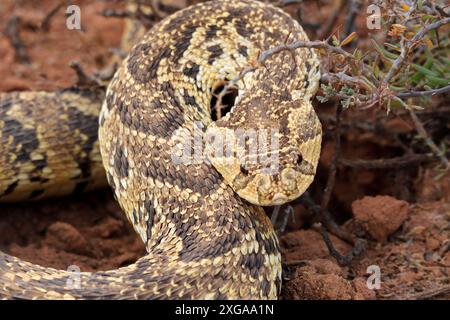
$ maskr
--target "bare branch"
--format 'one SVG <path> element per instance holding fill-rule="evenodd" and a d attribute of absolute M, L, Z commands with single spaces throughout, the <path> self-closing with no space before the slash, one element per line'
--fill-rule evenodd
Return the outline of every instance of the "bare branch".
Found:
<path fill-rule="evenodd" d="M 362 0 L 350 0 L 350 3 L 348 12 L 346 16 L 344 28 L 343 30 L 344 36 L 347 36 L 353 31 L 356 18 L 359 12 L 361 12 L 361 9 L 363 2 Z"/>
<path fill-rule="evenodd" d="M 427 291 L 412 295 L 409 296 L 397 297 L 397 299 L 404 300 L 422 300 L 435 298 L 435 297 L 450 293 L 450 285 L 448 285 L 435 289 L 427 290 Z"/>
<path fill-rule="evenodd" d="M 72 61 L 69 66 L 76 72 L 77 77 L 77 81 L 76 86 L 81 87 L 101 87 L 102 85 L 99 80 L 94 77 L 87 75 L 84 70 L 80 63 L 76 61 Z"/>
<path fill-rule="evenodd" d="M 359 169 L 390 169 L 397 168 L 409 165 L 416 165 L 421 163 L 438 159 L 437 155 L 429 154 L 413 154 L 409 155 L 387 159 L 376 159 L 372 160 L 358 159 L 345 159 L 341 158 L 338 163 L 348 167 Z"/>
<path fill-rule="evenodd" d="M 340 156 L 341 150 L 341 138 L 340 125 L 341 121 L 340 120 L 340 116 L 342 111 L 342 107 L 339 103 L 336 107 L 336 111 L 335 134 L 335 150 L 331 164 L 329 170 L 327 182 L 322 199 L 321 206 L 322 210 L 325 210 L 328 206 L 334 186 L 335 182 L 338 161 Z"/>
<path fill-rule="evenodd" d="M 49 30 L 50 24 L 50 23 L 52 19 L 64 5 L 64 3 L 62 2 L 60 3 L 59 3 L 46 15 L 41 24 L 41 26 L 42 30 L 47 31 Z"/>
<path fill-rule="evenodd" d="M 425 142 L 430 148 L 440 159 L 446 168 L 446 170 L 450 170 L 450 163 L 446 156 L 437 146 L 434 142 L 429 136 L 424 127 L 422 123 L 415 113 L 413 109 L 410 108 L 409 111 L 411 117 L 414 123 L 419 134 Z"/>
<path fill-rule="evenodd" d="M 334 2 L 335 4 L 334 8 L 327 21 L 321 29 L 319 34 L 318 37 L 320 39 L 326 38 L 331 33 L 336 22 L 343 9 L 344 9 L 347 1 L 345 0 L 339 0 Z"/>
<path fill-rule="evenodd" d="M 341 83 L 346 84 L 353 87 L 359 87 L 365 90 L 369 90 L 373 89 L 369 84 L 360 77 L 351 76 L 343 72 L 334 73 L 326 72 L 322 72 L 321 79 L 323 81 L 330 83 L 332 83 L 334 79 L 335 79 Z"/>
<path fill-rule="evenodd" d="M 289 50 L 291 51 L 300 48 L 305 48 L 324 49 L 332 53 L 339 54 L 343 56 L 349 60 L 357 60 L 354 56 L 340 47 L 338 47 L 331 45 L 325 41 L 309 41 L 299 40 L 289 44 L 283 44 L 263 52 L 259 57 L 258 62 L 263 62 L 273 55 L 283 51 Z"/>
<path fill-rule="evenodd" d="M 437 89 L 428 90 L 420 91 L 414 91 L 398 93 L 395 95 L 400 98 L 420 97 L 429 96 L 433 96 L 450 92 L 450 85 Z"/>
<path fill-rule="evenodd" d="M 10 40 L 12 46 L 14 47 L 17 59 L 22 63 L 30 63 L 30 59 L 27 53 L 26 48 L 20 36 L 19 30 L 20 24 L 20 19 L 18 16 L 14 16 L 8 21 L 5 32 L 6 37 Z"/>

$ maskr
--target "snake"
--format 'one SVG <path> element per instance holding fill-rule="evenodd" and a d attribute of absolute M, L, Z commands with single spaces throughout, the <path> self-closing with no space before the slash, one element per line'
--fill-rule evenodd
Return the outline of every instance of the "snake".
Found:
<path fill-rule="evenodd" d="M 77 273 L 39 266 L 0 251 L 0 298 L 7 299 L 277 299 L 281 291 L 282 271 L 280 247 L 275 230 L 262 206 L 280 205 L 299 197 L 313 181 L 320 154 L 322 132 L 321 125 L 312 105 L 312 99 L 318 88 L 320 76 L 318 52 L 308 47 L 281 51 L 262 61 L 258 60 L 262 52 L 286 43 L 309 39 L 300 24 L 280 8 L 253 0 L 216 0 L 193 5 L 169 15 L 156 24 L 133 46 L 108 84 L 106 90 L 76 87 L 52 92 L 13 92 L 0 94 L 0 202 L 16 202 L 77 193 L 109 185 L 127 218 L 146 246 L 147 254 L 130 265 L 113 270 Z M 233 83 L 234 101 L 226 114 L 214 119 L 218 89 Z"/>

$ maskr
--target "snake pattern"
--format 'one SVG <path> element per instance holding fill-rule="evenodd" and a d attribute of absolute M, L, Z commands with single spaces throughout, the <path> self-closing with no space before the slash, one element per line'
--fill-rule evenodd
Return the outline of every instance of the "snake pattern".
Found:
<path fill-rule="evenodd" d="M 110 82 L 106 93 L 100 90 L 69 89 L 54 93 L 36 92 L 0 94 L 0 201 L 21 201 L 84 191 L 105 185 L 107 180 L 127 218 L 146 245 L 147 254 L 133 264 L 116 270 L 80 273 L 78 288 L 68 286 L 73 273 L 38 266 L 0 252 L 0 298 L 10 299 L 276 299 L 281 289 L 281 259 L 278 241 L 272 225 L 260 205 L 280 204 L 299 196 L 309 186 L 315 174 L 321 146 L 321 125 L 310 103 L 319 83 L 319 61 L 315 50 L 304 48 L 277 53 L 236 82 L 237 97 L 231 111 L 217 121 L 212 120 L 211 102 L 216 88 L 238 77 L 244 68 L 254 64 L 261 52 L 288 41 L 308 40 L 299 24 L 280 9 L 254 0 L 218 0 L 195 5 L 177 12 L 158 23 L 135 45 Z M 251 148 L 252 136 L 241 145 L 233 145 L 229 154 L 202 152 L 192 161 L 179 161 L 179 144 L 198 133 L 213 132 L 239 138 L 237 131 L 242 128 L 275 132 L 272 138 L 278 142 L 274 151 L 265 141 L 256 151 Z M 277 160 L 277 171 L 267 171 L 267 163 L 252 160 L 274 155 Z M 199 145 L 187 145 L 191 154 L 208 143 L 201 141 Z"/>

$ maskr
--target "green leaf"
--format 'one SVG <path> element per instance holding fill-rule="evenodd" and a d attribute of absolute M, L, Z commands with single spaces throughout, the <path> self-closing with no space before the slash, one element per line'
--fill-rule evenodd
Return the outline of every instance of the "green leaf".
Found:
<path fill-rule="evenodd" d="M 331 85 L 323 84 L 322 83 L 321 87 L 323 91 L 324 91 L 327 96 L 331 96 L 335 95 L 336 92 L 335 91 Z"/>
<path fill-rule="evenodd" d="M 426 75 L 426 79 L 428 80 L 428 84 L 435 88 L 435 87 L 446 86 L 450 84 L 450 80 L 442 78 L 429 75 Z"/>
<path fill-rule="evenodd" d="M 380 70 L 378 65 L 374 65 L 373 70 L 374 75 L 378 80 L 379 78 Z"/>
<path fill-rule="evenodd" d="M 345 86 L 342 87 L 340 92 L 348 96 L 353 96 L 354 94 L 354 90 L 349 87 Z"/>
<path fill-rule="evenodd" d="M 418 72 L 414 74 L 411 78 L 412 83 L 417 84 L 420 80 L 424 78 L 425 74 L 425 73 L 421 71 L 416 69 Z M 431 68 L 434 62 L 433 63 L 433 58 L 428 58 L 423 67 L 423 68 L 427 69 L 427 70 Z"/>
<path fill-rule="evenodd" d="M 429 76 L 439 77 L 439 74 L 425 67 L 421 66 L 417 64 L 412 64 L 412 67 L 418 71 L 422 72 L 424 75 Z"/>
<path fill-rule="evenodd" d="M 338 46 L 340 45 L 340 41 L 336 38 L 337 37 L 333 35 L 332 40 L 333 45 L 337 47 Z"/>
<path fill-rule="evenodd" d="M 439 73 L 440 76 L 445 76 L 445 74 L 450 72 L 450 70 L 443 65 L 441 61 L 437 60 L 434 63 L 434 70 Z"/>
<path fill-rule="evenodd" d="M 316 98 L 319 102 L 324 103 L 328 101 L 328 98 L 324 96 L 316 96 Z"/>
<path fill-rule="evenodd" d="M 447 173 L 446 171 L 442 171 L 438 173 L 433 177 L 434 182 L 435 181 L 438 181 L 442 179 Z"/>
<path fill-rule="evenodd" d="M 394 59 L 394 60 L 397 59 L 398 55 L 393 54 L 388 51 L 382 46 L 378 44 L 376 40 L 372 37 L 371 36 L 371 41 L 374 46 L 375 50 L 384 58 L 389 60 Z"/>
<path fill-rule="evenodd" d="M 431 23 L 435 21 L 436 20 L 438 19 L 434 16 L 425 14 L 425 15 L 422 16 L 422 21 L 427 22 L 427 20 L 431 20 L 429 22 Z"/>
<path fill-rule="evenodd" d="M 392 109 L 396 109 L 403 108 L 403 105 L 398 100 L 392 99 L 390 102 L 390 108 Z"/>
<path fill-rule="evenodd" d="M 391 85 L 390 84 L 389 89 L 395 91 L 401 91 L 399 92 L 406 90 L 404 89 L 406 88 L 393 85 Z"/>
<path fill-rule="evenodd" d="M 401 52 L 401 48 L 400 45 L 396 44 L 398 45 L 392 44 L 386 42 L 385 41 L 384 46 L 389 48 L 399 53 Z"/>
<path fill-rule="evenodd" d="M 353 99 L 349 98 L 347 99 L 345 99 L 341 100 L 341 105 L 344 109 L 348 109 L 351 106 L 352 102 Z"/>

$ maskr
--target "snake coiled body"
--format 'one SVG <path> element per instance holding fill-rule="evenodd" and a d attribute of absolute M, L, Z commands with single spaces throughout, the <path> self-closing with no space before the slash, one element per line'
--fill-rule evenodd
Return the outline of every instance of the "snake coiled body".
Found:
<path fill-rule="evenodd" d="M 78 289 L 69 288 L 66 281 L 74 275 L 65 271 L 41 267 L 0 252 L 0 298 L 43 298 L 230 299 L 276 299 L 281 286 L 281 260 L 278 241 L 272 226 L 263 209 L 254 203 L 267 204 L 285 202 L 302 193 L 313 180 L 320 151 L 321 127 L 310 101 L 318 86 L 318 58 L 312 49 L 300 49 L 275 55 L 236 83 L 238 94 L 233 108 L 226 116 L 215 122 L 211 119 L 211 101 L 216 87 L 239 76 L 242 70 L 256 61 L 261 52 L 284 42 L 307 39 L 300 25 L 280 9 L 254 1 L 223 1 L 219 0 L 193 6 L 178 12 L 160 22 L 136 44 L 111 81 L 105 94 L 70 90 L 53 94 L 47 93 L 8 94 L 1 97 L 0 124 L 0 148 L 8 151 L 0 159 L 0 197 L 10 201 L 25 197 L 38 198 L 43 196 L 85 190 L 93 180 L 96 186 L 103 184 L 105 174 L 97 170 L 100 152 L 107 179 L 127 217 L 146 245 L 148 254 L 129 266 L 115 270 L 80 274 L 80 285 Z M 252 155 L 240 159 L 232 158 L 225 166 L 223 157 L 210 157 L 204 152 L 193 161 L 177 161 L 179 140 L 208 128 L 221 132 L 239 128 L 276 129 L 279 172 L 268 174 L 260 164 L 249 161 Z M 38 120 L 41 109 L 32 106 L 41 102 L 48 98 L 47 107 L 55 105 L 56 127 L 65 132 L 77 132 L 71 137 L 59 137 L 59 146 L 54 135 Z M 99 118 L 98 141 L 92 138 L 92 118 L 96 119 L 101 101 L 103 101 Z M 34 133 L 35 143 L 30 143 L 23 135 L 26 129 Z M 45 187 L 62 185 L 65 180 L 71 182 L 64 191 Z M 64 171 L 60 169 L 67 162 L 72 163 L 71 170 Z M 48 149 L 55 144 L 63 151 L 59 153 Z M 77 145 L 66 152 L 64 144 Z M 74 159 L 70 161 L 57 162 L 62 158 Z M 80 114 L 91 116 L 80 119 Z"/>

